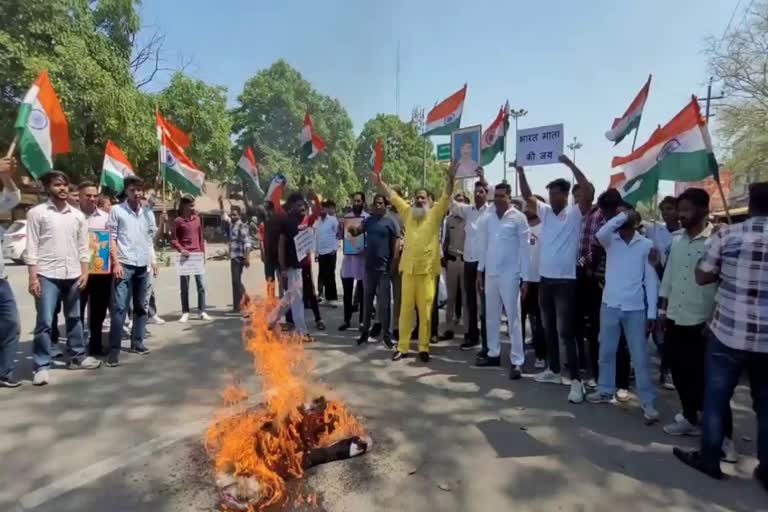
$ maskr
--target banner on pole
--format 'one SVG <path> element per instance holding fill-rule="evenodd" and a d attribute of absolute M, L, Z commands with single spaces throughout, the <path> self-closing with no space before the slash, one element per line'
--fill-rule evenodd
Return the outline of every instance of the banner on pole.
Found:
<path fill-rule="evenodd" d="M 564 140 L 564 124 L 557 124 L 519 130 L 516 135 L 516 155 L 517 163 L 522 166 L 530 166 L 557 163 L 559 158 L 563 154 Z"/>

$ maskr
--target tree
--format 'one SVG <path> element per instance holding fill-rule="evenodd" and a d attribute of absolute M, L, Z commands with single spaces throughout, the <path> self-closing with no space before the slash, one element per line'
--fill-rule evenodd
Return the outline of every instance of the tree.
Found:
<path fill-rule="evenodd" d="M 283 60 L 278 60 L 269 68 L 261 71 L 246 81 L 242 92 L 238 97 L 238 105 L 233 112 L 234 132 L 238 136 L 234 153 L 238 159 L 245 145 L 251 145 L 264 172 L 262 176 L 266 181 L 278 172 L 288 177 L 289 186 L 312 186 L 318 194 L 336 199 L 342 199 L 358 188 L 361 182 L 361 175 L 353 170 L 354 137 L 351 120 L 339 100 L 317 93 L 300 73 Z M 308 162 L 301 162 L 299 155 L 299 135 L 302 129 L 304 116 L 309 110 L 317 132 L 327 144 L 327 149 Z"/>
<path fill-rule="evenodd" d="M 187 151 L 192 160 L 205 172 L 207 178 L 222 179 L 228 178 L 234 170 L 234 162 L 232 161 L 230 135 L 232 131 L 232 120 L 226 106 L 226 88 L 207 84 L 201 80 L 193 79 L 177 72 L 172 77 L 169 85 L 157 97 L 159 108 L 163 114 L 180 128 L 190 134 L 192 141 Z"/>
<path fill-rule="evenodd" d="M 382 176 L 387 183 L 400 186 L 405 194 L 409 194 L 422 187 L 422 181 L 424 161 L 425 141 L 420 135 L 414 123 L 402 121 L 398 116 L 389 114 L 379 114 L 374 118 L 369 120 L 365 125 L 355 144 L 354 168 L 364 170 L 366 179 L 371 166 L 371 157 L 377 138 L 381 137 L 383 149 L 383 163 Z M 441 165 L 434 161 L 432 142 L 426 139 L 427 165 L 427 188 L 437 194 L 442 190 L 443 176 Z M 366 191 L 371 192 L 375 189 L 371 184 L 366 182 Z"/>
<path fill-rule="evenodd" d="M 740 23 L 722 38 L 710 39 L 708 50 L 710 68 L 714 77 L 720 81 L 727 101 L 718 111 L 718 129 L 728 167 L 737 173 L 748 173 L 751 180 L 764 179 L 768 173 L 768 2 L 762 0 L 744 14 L 745 23 Z"/>

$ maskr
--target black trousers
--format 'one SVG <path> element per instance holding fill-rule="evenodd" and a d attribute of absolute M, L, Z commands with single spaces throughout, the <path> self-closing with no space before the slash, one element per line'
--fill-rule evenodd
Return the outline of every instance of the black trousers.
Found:
<path fill-rule="evenodd" d="M 245 288 L 242 282 L 242 276 L 245 261 L 244 258 L 233 258 L 230 263 L 231 271 L 231 279 L 233 303 L 233 311 L 240 311 L 241 302 L 245 292 Z"/>
<path fill-rule="evenodd" d="M 574 326 L 576 315 L 577 288 L 575 279 L 554 279 L 542 277 L 539 292 L 539 300 L 547 343 L 547 351 L 550 370 L 555 373 L 560 373 L 561 369 L 559 345 L 565 346 L 570 379 L 581 380 L 579 359 Z"/>
<path fill-rule="evenodd" d="M 338 299 L 336 282 L 336 263 L 337 253 L 333 252 L 328 254 L 318 255 L 318 296 L 323 296 L 328 301 L 335 301 Z"/>
<path fill-rule="evenodd" d="M 545 335 L 539 305 L 539 283 L 528 282 L 528 292 L 526 297 L 521 304 L 521 316 L 522 334 L 524 341 L 526 337 L 526 318 L 530 322 L 532 329 L 532 337 L 535 355 L 537 359 L 545 360 L 547 355 Z"/>
<path fill-rule="evenodd" d="M 599 372 L 599 343 L 600 313 L 602 298 L 602 291 L 598 278 L 590 274 L 583 268 L 577 268 L 577 285 L 576 318 L 575 327 L 577 346 L 582 369 L 588 362 L 592 376 L 597 376 Z"/>
<path fill-rule="evenodd" d="M 704 399 L 704 394 L 706 383 L 705 373 L 707 348 L 708 342 L 705 324 L 689 326 L 677 325 L 673 320 L 667 320 L 664 344 L 673 379 L 682 407 L 684 417 L 693 425 L 698 424 L 699 413 L 703 411 Z"/>
<path fill-rule="evenodd" d="M 90 301 L 90 314 L 88 317 L 90 335 L 89 342 L 89 354 L 98 355 L 103 353 L 102 336 L 102 329 L 111 297 L 112 281 L 112 275 L 90 275 L 86 287 L 81 293 L 80 299 L 81 321 L 84 322 L 86 318 L 85 313 L 87 305 Z"/>
<path fill-rule="evenodd" d="M 376 298 L 377 307 L 382 326 L 382 336 L 384 340 L 391 340 L 390 321 L 391 277 L 390 273 L 385 270 L 372 271 L 367 270 L 364 288 L 364 301 L 363 308 L 364 314 L 361 336 L 367 337 L 370 332 L 370 327 L 371 321 L 375 313 L 374 308 L 374 298 Z"/>
<path fill-rule="evenodd" d="M 485 301 L 484 294 L 478 294 L 476 286 L 478 262 L 468 262 L 464 261 L 464 281 L 467 289 L 465 310 L 466 314 L 465 318 L 466 324 L 466 336 L 467 340 L 476 341 L 481 341 L 483 350 L 487 352 L 487 343 L 485 319 Z M 479 304 L 480 306 L 480 326 L 478 329 L 478 295 L 480 298 Z"/>
<path fill-rule="evenodd" d="M 350 325 L 351 323 L 353 311 L 353 302 L 355 302 L 355 293 L 360 295 L 357 302 L 362 304 L 363 285 L 362 281 L 357 281 L 354 278 L 342 278 L 343 296 L 343 303 L 344 323 Z M 362 324 L 363 318 L 363 307 L 358 308 L 359 319 L 359 323 Z M 354 285 L 357 283 L 357 287 Z"/>

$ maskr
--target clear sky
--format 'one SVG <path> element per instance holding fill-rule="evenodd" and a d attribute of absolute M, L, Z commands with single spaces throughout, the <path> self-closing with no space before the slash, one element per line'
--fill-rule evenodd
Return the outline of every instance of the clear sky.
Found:
<path fill-rule="evenodd" d="M 643 143 L 655 126 L 667 122 L 695 93 L 704 97 L 708 78 L 704 51 L 707 35 L 721 36 L 738 0 L 601 0 L 526 2 L 515 0 L 329 0 L 269 2 L 265 0 L 144 0 L 142 22 L 167 34 L 166 57 L 173 61 L 180 54 L 194 62 L 187 70 L 191 75 L 228 88 L 230 102 L 233 106 L 245 80 L 281 57 L 299 70 L 319 92 L 339 98 L 352 119 L 357 134 L 368 119 L 380 112 L 395 113 L 396 53 L 400 41 L 400 116 L 407 120 L 414 105 L 430 106 L 469 83 L 462 125 L 489 124 L 506 98 L 513 108 L 526 108 L 530 114 L 520 120 L 520 127 L 564 123 L 567 142 L 575 135 L 584 145 L 575 158 L 600 191 L 608 184 L 611 156 L 629 154 L 632 141 L 628 138 L 616 148 L 603 137 L 614 117 L 621 115 L 651 72 L 654 76 L 637 143 Z M 529 168 L 529 180 L 539 192 L 549 180 L 567 175 L 560 164 Z M 501 179 L 502 160 L 499 156 L 485 171 L 491 183 Z M 740 6 L 733 25 L 742 19 Z M 437 136 L 432 142 L 447 142 Z"/>

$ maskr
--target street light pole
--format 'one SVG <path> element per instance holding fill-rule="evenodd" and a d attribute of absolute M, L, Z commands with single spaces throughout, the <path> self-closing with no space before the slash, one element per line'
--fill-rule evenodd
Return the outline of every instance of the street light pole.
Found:
<path fill-rule="evenodd" d="M 419 134 L 423 136 L 423 164 L 422 187 L 426 187 L 427 156 L 427 137 L 423 135 L 425 124 L 425 111 L 423 107 L 416 106 L 412 112 L 412 121 L 416 126 Z"/>
<path fill-rule="evenodd" d="M 572 151 L 572 160 L 575 165 L 576 162 L 576 152 L 577 150 L 583 148 L 583 143 L 579 142 L 576 136 L 574 136 L 573 141 L 569 144 L 566 147 Z M 571 183 L 573 186 L 573 177 L 571 177 Z"/>
<path fill-rule="evenodd" d="M 514 119 L 515 123 L 515 140 L 516 140 L 518 129 L 518 119 L 527 115 L 528 111 L 522 108 L 520 109 L 510 109 L 509 115 Z M 519 195 L 518 186 L 518 177 L 515 172 L 515 183 L 514 192 L 515 196 Z M 506 184 L 507 166 L 505 158 L 504 169 L 504 175 L 503 177 Z M 505 140 L 505 152 L 506 150 L 506 138 Z"/>

